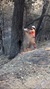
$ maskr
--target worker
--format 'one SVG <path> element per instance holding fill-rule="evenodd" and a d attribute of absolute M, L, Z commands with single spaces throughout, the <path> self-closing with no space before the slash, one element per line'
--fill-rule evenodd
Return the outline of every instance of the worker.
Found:
<path fill-rule="evenodd" d="M 23 45 L 24 51 L 29 51 L 33 49 L 31 48 L 32 46 L 34 50 L 36 47 L 35 37 L 35 33 L 36 29 L 35 26 L 31 26 L 33 27 L 31 29 L 25 28 L 24 29 L 24 33 L 25 37 L 24 38 Z"/>
<path fill-rule="evenodd" d="M 34 26 L 33 25 L 30 31 L 29 31 L 31 39 L 30 41 L 32 42 L 30 42 L 32 46 L 33 45 L 34 48 L 36 48 L 36 39 L 35 41 L 36 37 L 36 27 Z"/>

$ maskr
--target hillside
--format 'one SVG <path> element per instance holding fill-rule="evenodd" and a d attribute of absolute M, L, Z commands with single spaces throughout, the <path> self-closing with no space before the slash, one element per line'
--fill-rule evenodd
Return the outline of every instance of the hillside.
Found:
<path fill-rule="evenodd" d="M 40 32 L 37 36 L 37 40 L 39 41 L 39 40 L 43 42 L 45 40 L 50 40 L 50 4 L 50 0 L 25 0 L 25 3 L 26 7 L 24 9 L 24 17 L 23 26 L 30 24 L 28 27 L 33 26 L 31 25 L 35 25 L 37 27 L 39 19 L 38 21 L 33 21 L 36 19 L 41 16 L 43 9 L 43 4 L 46 10 L 45 15 L 49 15 L 49 16 L 44 17 L 42 23 L 40 27 Z M 0 25 L 2 29 L 2 34 L 3 36 L 2 35 L 3 41 L 3 43 L 5 54 L 6 55 L 10 54 L 9 53 L 11 42 L 11 33 L 12 19 L 14 7 L 14 2 L 11 2 L 14 0 L 1 0 L 0 5 L 1 5 L 0 8 L 1 6 L 0 10 L 1 16 L 0 14 L 0 19 L 1 25 Z M 47 7 L 46 1 L 47 2 L 48 1 L 49 2 Z M 41 29 L 42 27 L 42 31 Z"/>
<path fill-rule="evenodd" d="M 8 58 L 10 54 L 10 50 L 12 53 L 16 53 L 15 52 L 15 50 L 12 52 L 10 46 L 11 46 L 11 43 L 14 43 L 16 44 L 14 45 L 17 45 L 12 47 L 16 49 L 16 52 L 17 52 L 16 46 L 18 48 L 18 47 L 16 42 L 14 42 L 14 39 L 13 40 L 13 42 L 11 41 L 13 36 L 16 38 L 15 41 L 17 41 L 18 39 L 16 37 L 17 32 L 14 31 L 17 29 L 13 29 L 13 33 L 12 30 L 12 20 L 14 8 L 14 3 L 13 1 L 15 0 L 1 0 L 0 3 L 0 32 L 1 30 L 0 34 L 2 35 L 2 42 L 1 39 L 0 40 L 0 89 L 50 89 L 50 0 L 25 0 L 24 12 L 23 19 L 24 17 L 23 22 L 23 28 L 26 27 L 30 29 L 31 29 L 32 24 L 33 26 L 34 24 L 37 29 L 38 25 L 40 26 L 36 31 L 36 33 L 38 29 L 39 31 L 36 37 L 36 42 L 37 48 L 35 50 L 31 50 L 24 52 L 23 53 L 23 49 L 15 58 L 11 60 L 12 59 L 8 59 Z M 25 38 L 25 35 L 22 37 L 26 40 L 22 40 L 25 41 L 25 44 L 23 44 L 25 48 L 27 46 L 28 48 L 27 43 L 27 38 Z M 4 52 L 2 52 L 2 43 L 3 43 Z M 23 29 L 18 29 L 19 33 Z M 15 32 L 15 34 L 16 35 L 12 35 L 12 33 L 14 34 Z M 20 41 L 20 40 L 17 42 L 20 43 Z M 23 0 L 19 0 L 19 2 L 21 1 Z M 20 27 L 20 25 L 17 26 Z M 20 46 L 21 45 L 19 44 L 19 46 Z M 44 14 L 44 18 L 43 16 Z M 19 47 L 19 50 L 20 48 L 20 47 Z M 21 49 L 22 49 L 22 46 L 21 48 Z M 40 17 L 42 18 L 39 18 Z M 37 19 L 39 20 L 36 20 Z M 14 23 L 14 20 L 13 21 Z"/>
<path fill-rule="evenodd" d="M 13 60 L 9 60 L 9 59 L 2 55 L 1 57 L 0 55 L 0 89 L 44 89 L 42 88 L 47 89 L 45 88 L 50 89 L 50 42 L 46 42 L 48 43 L 45 43 L 41 46 L 42 47 L 28 52 L 24 52 L 17 55 L 19 56 L 16 56 Z"/>

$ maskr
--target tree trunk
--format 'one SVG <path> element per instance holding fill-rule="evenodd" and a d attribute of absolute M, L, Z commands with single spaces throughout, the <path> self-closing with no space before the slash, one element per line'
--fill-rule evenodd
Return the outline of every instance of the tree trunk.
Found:
<path fill-rule="evenodd" d="M 45 1 L 45 0 L 44 1 L 44 4 L 41 16 L 37 27 L 36 36 L 40 31 L 41 30 L 40 27 L 41 25 L 44 17 L 42 16 L 45 15 L 49 2 L 48 0 Z"/>
<path fill-rule="evenodd" d="M 11 43 L 10 52 L 9 59 L 11 59 L 15 57 L 20 51 L 23 39 L 23 28 L 22 30 L 23 23 L 23 19 L 24 5 L 24 1 L 26 0 L 15 0 L 14 5 L 14 10 L 13 14 L 12 25 L 11 38 Z"/>
<path fill-rule="evenodd" d="M 4 49 L 2 36 L 4 35 L 2 33 L 3 29 L 3 18 L 4 20 L 3 15 L 2 9 L 1 2 L 0 0 L 0 50 L 2 50 L 2 54 L 4 54 Z"/>

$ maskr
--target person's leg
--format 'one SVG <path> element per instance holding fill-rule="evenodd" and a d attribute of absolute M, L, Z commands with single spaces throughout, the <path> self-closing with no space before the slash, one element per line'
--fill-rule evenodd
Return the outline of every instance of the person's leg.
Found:
<path fill-rule="evenodd" d="M 32 44 L 35 50 L 36 46 L 35 38 L 32 38 Z"/>
<path fill-rule="evenodd" d="M 36 43 L 33 43 L 34 49 L 37 48 L 36 45 Z"/>

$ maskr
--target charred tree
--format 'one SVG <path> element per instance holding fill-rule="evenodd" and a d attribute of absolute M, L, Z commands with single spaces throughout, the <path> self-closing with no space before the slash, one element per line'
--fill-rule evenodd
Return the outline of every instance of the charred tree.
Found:
<path fill-rule="evenodd" d="M 4 18 L 3 16 L 1 3 L 2 0 L 0 2 L 0 51 L 1 49 L 3 54 L 4 52 L 4 48 L 2 36 L 3 36 L 2 32 L 3 30 Z"/>
<path fill-rule="evenodd" d="M 11 45 L 10 50 L 9 59 L 12 59 L 13 58 L 20 52 L 23 39 L 23 28 L 22 30 L 23 22 L 23 18 L 24 8 L 24 4 L 25 0 L 14 0 L 14 9 L 12 21 L 12 25 L 11 38 Z"/>
<path fill-rule="evenodd" d="M 44 17 L 43 16 L 45 15 L 49 2 L 48 0 L 44 0 L 44 3 L 42 12 L 39 22 L 37 26 L 36 35 L 40 32 L 41 29 L 40 28 L 41 25 Z"/>

